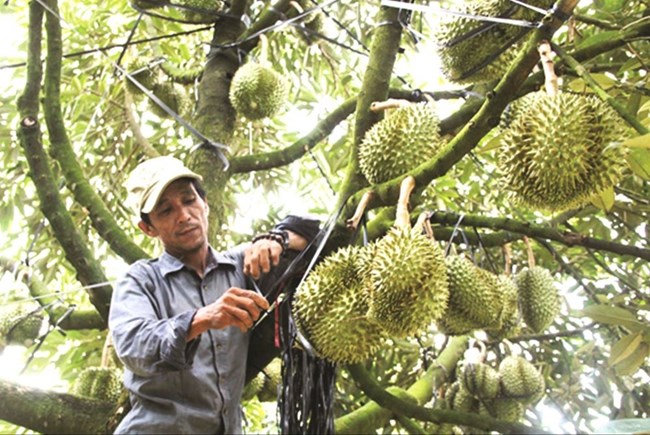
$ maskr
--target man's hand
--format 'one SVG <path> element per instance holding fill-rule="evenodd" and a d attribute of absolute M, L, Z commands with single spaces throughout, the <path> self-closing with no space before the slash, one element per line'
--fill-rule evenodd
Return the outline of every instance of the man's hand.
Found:
<path fill-rule="evenodd" d="M 269 308 L 269 303 L 263 296 L 253 291 L 232 287 L 215 302 L 198 310 L 193 320 L 187 339 L 187 341 L 191 341 L 200 334 L 210 329 L 221 329 L 230 326 L 236 326 L 243 332 L 248 331 L 259 317 L 261 313 Z"/>
<path fill-rule="evenodd" d="M 244 273 L 256 280 L 264 273 L 268 273 L 272 267 L 278 264 L 283 251 L 282 245 L 273 239 L 259 239 L 245 250 L 244 267 Z"/>

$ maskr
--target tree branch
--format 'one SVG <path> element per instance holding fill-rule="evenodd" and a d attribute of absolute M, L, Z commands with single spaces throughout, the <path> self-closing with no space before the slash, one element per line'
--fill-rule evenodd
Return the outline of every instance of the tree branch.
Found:
<path fill-rule="evenodd" d="M 78 162 L 77 157 L 70 143 L 63 120 L 60 91 L 62 49 L 61 28 L 59 17 L 47 12 L 45 25 L 47 36 L 47 52 L 44 88 L 44 113 L 51 144 L 50 150 L 51 154 L 60 164 L 66 179 L 66 183 L 74 195 L 77 202 L 87 209 L 93 226 L 102 238 L 107 241 L 112 250 L 129 263 L 148 256 L 142 249 L 129 238 L 115 220 L 97 193 L 95 188 L 91 186 Z M 57 1 L 49 0 L 48 3 L 53 12 L 58 13 Z"/>
<path fill-rule="evenodd" d="M 0 419 L 41 433 L 56 434 L 93 434 L 106 433 L 105 424 L 113 409 L 113 404 L 92 399 L 79 397 L 68 394 L 49 392 L 17 384 L 0 379 L 0 395 L 3 399 L 0 409 Z"/>

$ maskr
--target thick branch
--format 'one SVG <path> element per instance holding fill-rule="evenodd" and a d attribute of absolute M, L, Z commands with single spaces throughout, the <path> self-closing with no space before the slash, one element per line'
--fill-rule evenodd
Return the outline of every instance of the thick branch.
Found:
<path fill-rule="evenodd" d="M 60 91 L 62 50 L 61 29 L 59 18 L 52 13 L 48 13 L 46 17 L 47 49 L 44 89 L 45 93 L 44 104 L 44 113 L 51 143 L 50 151 L 52 156 L 59 162 L 65 176 L 67 185 L 73 193 L 77 202 L 88 210 L 93 226 L 103 239 L 107 241 L 112 250 L 129 263 L 148 257 L 146 253 L 126 235 L 97 193 L 95 188 L 91 186 L 78 162 L 77 157 L 70 143 L 63 120 Z M 49 7 L 58 14 L 58 6 L 56 0 L 49 0 Z"/>
<path fill-rule="evenodd" d="M 447 378 L 447 374 L 453 371 L 467 347 L 468 337 L 464 336 L 453 337 L 448 344 L 424 375 L 407 390 L 396 387 L 388 387 L 390 391 L 403 400 L 415 400 L 416 404 L 423 405 L 431 399 L 433 390 L 439 387 Z M 393 417 L 392 411 L 379 405 L 375 401 L 370 401 L 360 408 L 348 414 L 337 419 L 335 423 L 335 432 L 352 434 L 361 433 L 374 433 L 376 429 L 384 426 L 389 419 Z"/>
<path fill-rule="evenodd" d="M 106 433 L 105 425 L 113 410 L 113 404 L 66 394 L 45 391 L 12 383 L 8 381 L 0 380 L 0 397 L 2 397 L 2 406 L 0 406 L 0 419 L 41 433 L 56 434 L 93 434 Z"/>
<path fill-rule="evenodd" d="M 650 260 L 650 249 L 647 249 L 618 243 L 606 240 L 598 239 L 574 232 L 563 232 L 547 226 L 538 225 L 527 222 L 521 222 L 508 218 L 495 218 L 470 215 L 463 215 L 461 226 L 486 227 L 514 232 L 532 237 L 551 240 L 570 246 L 581 246 L 614 253 L 621 255 L 627 255 Z M 431 218 L 431 222 L 453 226 L 460 221 L 461 215 L 454 213 L 435 213 Z"/>

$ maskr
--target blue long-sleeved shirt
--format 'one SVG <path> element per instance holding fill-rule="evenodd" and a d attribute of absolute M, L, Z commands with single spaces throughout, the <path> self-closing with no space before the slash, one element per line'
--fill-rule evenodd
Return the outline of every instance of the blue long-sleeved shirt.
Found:
<path fill-rule="evenodd" d="M 240 399 L 244 381 L 249 336 L 235 327 L 207 331 L 187 344 L 186 339 L 196 310 L 215 301 L 231 287 L 247 288 L 243 270 L 243 246 L 224 253 L 218 253 L 211 249 L 203 279 L 177 259 L 166 252 L 155 260 L 141 260 L 132 265 L 113 293 L 109 322 L 116 350 L 125 367 L 124 385 L 130 392 L 132 408 L 117 428 L 115 433 L 241 433 Z"/>

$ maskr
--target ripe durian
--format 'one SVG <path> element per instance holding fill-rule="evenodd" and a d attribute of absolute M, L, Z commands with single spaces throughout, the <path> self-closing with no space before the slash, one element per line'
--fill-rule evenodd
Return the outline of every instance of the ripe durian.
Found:
<path fill-rule="evenodd" d="M 414 186 L 413 176 L 403 180 L 395 225 L 383 238 L 376 242 L 369 273 L 371 294 L 368 316 L 380 323 L 388 333 L 397 337 L 402 337 L 419 332 L 440 318 L 446 310 L 449 292 L 443 251 L 436 242 L 422 233 L 422 227 L 420 222 L 411 230 L 407 208 L 408 197 Z"/>
<path fill-rule="evenodd" d="M 293 317 L 299 330 L 316 350 L 319 355 L 334 362 L 353 363 L 364 361 L 379 348 L 385 335 L 381 326 L 373 319 L 367 317 L 369 298 L 367 279 L 367 265 L 372 255 L 373 245 L 363 246 L 348 246 L 341 248 L 318 264 L 297 289 L 292 308 Z"/>
<path fill-rule="evenodd" d="M 535 366 L 523 357 L 510 355 L 504 358 L 501 362 L 498 369 L 501 381 L 501 390 L 504 397 L 518 400 L 523 403 L 529 403 L 538 399 L 544 391 L 545 385 L 544 379 L 542 375 Z"/>
<path fill-rule="evenodd" d="M 425 103 L 411 103 L 391 110 L 384 119 L 374 124 L 365 134 L 359 148 L 359 164 L 361 172 L 371 184 L 381 183 L 399 176 L 405 173 L 432 158 L 441 148 L 443 144 L 439 131 L 439 120 L 432 106 Z"/>
<path fill-rule="evenodd" d="M 581 206 L 589 202 L 592 196 L 615 185 L 621 178 L 625 163 L 625 151 L 617 143 L 624 139 L 626 131 L 621 119 L 609 105 L 594 96 L 565 93 L 550 96 L 543 92 L 535 92 L 522 97 L 516 104 L 509 124 L 502 132 L 501 138 L 502 144 L 499 163 L 505 185 L 515 201 L 540 210 L 558 211 Z"/>
<path fill-rule="evenodd" d="M 522 31 L 521 27 L 503 23 L 488 23 L 468 17 L 442 13 L 434 28 L 438 54 L 442 64 L 442 71 L 450 81 L 458 83 L 481 83 L 501 78 L 515 58 L 523 40 L 515 41 Z M 538 18 L 528 9 L 506 0 L 480 0 L 476 1 L 456 2 L 455 11 L 469 15 L 496 17 L 524 20 L 532 20 Z M 552 0 L 527 1 L 539 7 L 549 7 L 555 2 Z M 494 56 L 501 51 L 500 55 Z"/>
<path fill-rule="evenodd" d="M 223 10 L 225 6 L 225 2 L 221 0 L 181 0 L 179 4 L 188 8 L 180 8 L 182 14 L 184 19 L 185 20 L 192 23 L 210 23 L 216 21 L 217 17 L 216 13 Z"/>
<path fill-rule="evenodd" d="M 88 367 L 81 372 L 72 387 L 72 394 L 83 397 L 87 397 L 109 402 L 114 402 L 118 400 L 123 389 L 122 378 L 122 374 L 120 370 L 112 367 Z"/>
<path fill-rule="evenodd" d="M 252 121 L 274 116 L 284 105 L 288 96 L 288 84 L 282 76 L 270 67 L 256 62 L 250 61 L 236 71 L 230 86 L 229 97 L 230 101 L 237 113 Z"/>
<path fill-rule="evenodd" d="M 164 82 L 155 84 L 152 90 L 153 94 L 169 107 L 172 111 L 178 114 L 181 114 L 187 110 L 190 105 L 189 99 L 183 87 L 173 82 Z M 170 116 L 165 110 L 153 101 L 149 99 L 149 105 L 152 112 L 153 112 L 162 118 L 166 118 Z"/>
<path fill-rule="evenodd" d="M 465 390 L 475 397 L 481 399 L 493 399 L 499 394 L 500 386 L 500 379 L 499 374 L 494 368 L 487 364 L 483 363 L 466 363 L 463 367 L 461 372 L 460 379 Z"/>
<path fill-rule="evenodd" d="M 535 333 L 539 333 L 546 329 L 552 323 L 559 313 L 561 308 L 559 295 L 550 272 L 546 269 L 538 266 L 534 266 L 521 272 L 515 277 L 515 281 L 518 288 L 520 305 L 523 318 L 527 326 Z"/>
<path fill-rule="evenodd" d="M 38 305 L 27 305 L 22 304 L 6 306 L 0 312 L 0 336 L 5 344 L 14 344 L 26 346 L 30 346 L 39 335 L 43 323 L 44 317 Z"/>

